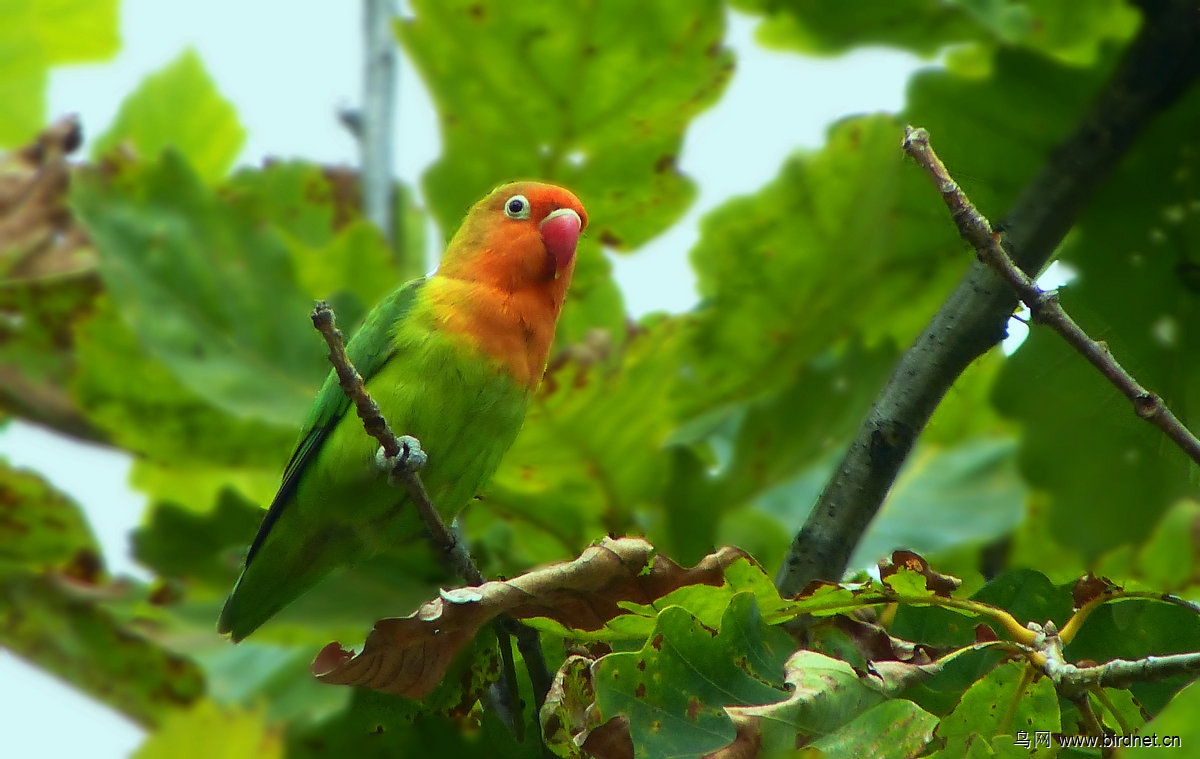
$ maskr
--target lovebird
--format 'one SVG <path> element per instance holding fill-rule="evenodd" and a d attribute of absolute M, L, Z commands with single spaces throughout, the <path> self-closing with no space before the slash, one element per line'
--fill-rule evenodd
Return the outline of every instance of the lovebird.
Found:
<path fill-rule="evenodd" d="M 429 459 L 421 475 L 433 503 L 447 522 L 456 516 L 493 474 L 521 428 L 528 405 L 544 374 L 557 322 L 573 272 L 578 241 L 588 221 L 578 197 L 560 186 L 520 181 L 497 188 L 470 209 L 433 275 L 406 283 L 373 309 L 347 346 L 347 353 L 395 434 L 417 437 Z M 316 398 L 274 498 L 245 559 L 244 569 L 221 613 L 217 629 L 237 643 L 335 569 L 420 536 L 422 525 L 404 487 L 391 485 L 375 460 L 378 442 L 366 433 L 332 369 Z"/>

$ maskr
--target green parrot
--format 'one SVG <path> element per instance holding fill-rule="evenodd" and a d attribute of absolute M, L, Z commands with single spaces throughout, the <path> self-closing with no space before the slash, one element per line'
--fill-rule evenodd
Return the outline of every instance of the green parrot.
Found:
<path fill-rule="evenodd" d="M 433 503 L 447 521 L 458 515 L 493 473 L 520 430 L 529 402 L 543 376 L 558 317 L 572 276 L 578 240 L 588 220 L 579 198 L 564 188 L 530 181 L 500 186 L 472 208 L 449 245 L 435 274 L 407 283 L 376 307 L 347 346 L 347 353 L 395 433 L 417 437 L 429 460 L 421 475 Z M 377 440 L 367 435 L 331 370 L 317 396 L 274 499 L 249 550 L 242 573 L 221 613 L 218 629 L 237 643 L 338 567 L 352 564 L 420 535 L 421 526 L 404 488 L 391 485 L 376 461 Z"/>

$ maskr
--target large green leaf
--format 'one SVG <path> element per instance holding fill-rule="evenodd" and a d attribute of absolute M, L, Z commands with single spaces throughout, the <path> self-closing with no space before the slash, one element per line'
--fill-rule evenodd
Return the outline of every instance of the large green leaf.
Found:
<path fill-rule="evenodd" d="M 673 445 L 669 480 L 664 496 L 665 526 L 656 543 L 678 559 L 694 561 L 720 544 L 740 545 L 770 567 L 781 559 L 791 533 L 798 527 L 813 502 L 812 491 L 819 488 L 830 455 L 839 451 L 856 428 L 884 380 L 896 355 L 890 344 L 867 350 L 857 339 L 840 351 L 831 351 L 814 359 L 784 388 L 768 396 L 723 405 L 678 427 L 668 441 Z M 748 508 L 756 503 L 781 519 L 759 514 Z M 812 476 L 815 464 L 821 464 L 821 476 Z"/>
<path fill-rule="evenodd" d="M 34 474 L 1 467 L 0 478 L 0 645 L 54 674 L 141 723 L 154 724 L 169 711 L 192 701 L 204 691 L 203 675 L 194 663 L 144 638 L 97 602 L 129 593 L 129 588 L 105 583 L 98 548 L 77 506 Z"/>
<path fill-rule="evenodd" d="M 611 654 L 598 663 L 595 674 L 596 704 L 603 722 L 621 713 L 628 717 L 636 756 L 698 757 L 727 745 L 735 738 L 735 726 L 724 707 L 768 704 L 787 698 L 783 682 L 783 666 L 793 646 L 790 638 L 779 629 L 763 626 L 751 593 L 736 595 L 723 617 L 719 632 L 706 627 L 680 607 L 667 607 L 660 615 L 653 635 L 639 652 Z"/>
<path fill-rule="evenodd" d="M 824 150 L 790 159 L 775 180 L 754 195 L 731 200 L 702 220 L 702 239 L 692 253 L 703 303 L 694 330 L 695 402 L 700 408 L 778 389 L 812 359 L 857 332 L 871 343 L 886 335 L 908 341 L 967 264 L 952 226 L 938 215 L 939 199 L 925 185 L 926 180 L 902 159 L 897 146 L 903 130 L 901 121 L 888 116 L 870 116 L 843 122 L 834 127 Z"/>
<path fill-rule="evenodd" d="M 1058 700 L 1053 684 L 1048 678 L 1022 678 L 1026 664 L 1020 662 L 1009 662 L 999 666 L 967 690 L 954 712 L 941 721 L 937 734 L 946 741 L 945 756 L 963 756 L 969 744 L 980 739 L 989 742 L 997 736 L 1013 736 L 1018 730 L 1032 735 L 1037 731 L 1061 733 L 1061 718 Z"/>
<path fill-rule="evenodd" d="M 97 566 L 101 560 L 99 548 L 81 511 L 70 499 L 52 488 L 35 473 L 10 468 L 6 463 L 0 462 L 0 578 L 15 573 L 30 572 L 37 573 L 51 569 L 60 569 L 75 563 L 80 569 Z"/>
<path fill-rule="evenodd" d="M 143 167 L 124 165 L 114 177 L 95 174 L 79 177 L 73 190 L 73 205 L 89 230 L 100 254 L 102 275 L 126 323 L 134 330 L 147 352 L 164 363 L 187 388 L 227 412 L 293 428 L 302 417 L 327 370 L 320 339 L 306 318 L 312 304 L 297 287 L 290 257 L 281 238 L 242 208 L 214 196 L 179 155 L 168 151 L 160 161 Z"/>
<path fill-rule="evenodd" d="M 731 55 L 721 47 L 724 8 L 715 0 L 684 4 L 572 0 L 549 9 L 536 4 L 414 1 L 415 18 L 401 23 L 398 35 L 433 93 L 442 128 L 444 155 L 425 177 L 433 211 L 444 231 L 452 231 L 468 206 L 501 181 L 529 176 L 560 182 L 577 191 L 595 222 L 589 234 L 615 247 L 637 247 L 679 217 L 695 191 L 675 166 L 687 123 L 719 95 L 731 71 Z"/>
<path fill-rule="evenodd" d="M 872 707 L 832 733 L 815 740 L 810 746 L 829 759 L 856 759 L 867 756 L 877 759 L 907 759 L 922 753 L 932 737 L 934 728 L 938 723 L 937 718 L 912 702 L 902 699 L 892 699 Z"/>
<path fill-rule="evenodd" d="M 154 159 L 169 147 L 182 153 L 204 181 L 212 183 L 226 174 L 236 158 L 244 139 L 245 131 L 239 122 L 234 107 L 220 95 L 196 53 L 189 50 L 162 69 L 147 76 L 139 88 L 125 99 L 112 125 L 93 143 L 93 158 L 101 158 L 120 146 L 126 146 L 145 159 Z"/>
<path fill-rule="evenodd" d="M 601 341 L 549 373 L 529 413 L 522 432 L 482 495 L 482 503 L 467 518 L 479 530 L 498 517 L 512 520 L 517 534 L 498 569 L 507 575 L 529 565 L 579 553 L 588 543 L 606 534 L 627 534 L 637 517 L 656 508 L 666 483 L 668 462 L 661 450 L 672 423 L 670 396 L 679 332 L 677 325 L 666 323 L 632 338 L 618 349 Z M 539 546 L 539 534 L 550 539 Z"/>
<path fill-rule="evenodd" d="M 193 579 L 227 590 L 237 578 L 237 566 L 228 560 L 231 555 L 240 557 L 240 550 L 252 540 L 263 517 L 261 509 L 247 503 L 232 490 L 224 490 L 210 514 L 197 514 L 194 510 L 167 502 L 155 504 L 146 523 L 132 533 L 133 553 L 138 561 L 162 576 Z"/>
<path fill-rule="evenodd" d="M 1173 740 L 1171 748 L 1179 748 L 1185 745 L 1193 745 L 1195 741 L 1200 741 L 1200 722 L 1196 718 L 1197 711 L 1200 707 L 1200 682 L 1194 682 L 1182 690 L 1166 707 L 1139 731 L 1144 736 L 1158 736 L 1160 744 L 1123 749 L 1119 755 L 1124 759 L 1138 759 L 1144 757 L 1162 756 L 1163 740 Z"/>
<path fill-rule="evenodd" d="M 405 281 L 425 274 L 425 214 L 414 205 L 410 189 L 398 184 L 396 213 L 404 217 L 404 237 L 397 242 L 397 251 L 389 250 L 380 232 L 362 218 L 359 176 L 343 169 L 317 166 L 297 161 L 272 162 L 259 169 L 237 171 L 222 188 L 222 196 L 255 217 L 269 222 L 287 242 L 299 286 L 311 298 L 328 300 L 336 307 L 343 329 L 352 325 L 373 305 Z"/>
<path fill-rule="evenodd" d="M 115 444 L 139 456 L 141 461 L 166 463 L 179 470 L 214 464 L 241 469 L 269 470 L 276 475 L 295 441 L 295 430 L 231 413 L 215 406 L 177 377 L 168 364 L 145 353 L 134 330 L 122 320 L 113 298 L 105 296 L 98 299 L 94 313 L 77 325 L 73 335 L 76 369 L 71 385 L 72 394 L 90 422 L 110 435 Z"/>
<path fill-rule="evenodd" d="M 45 116 L 48 69 L 54 65 L 92 61 L 111 57 L 119 47 L 118 31 L 117 0 L 6 0 L 0 7 L 0 147 L 21 144 L 42 127 Z"/>

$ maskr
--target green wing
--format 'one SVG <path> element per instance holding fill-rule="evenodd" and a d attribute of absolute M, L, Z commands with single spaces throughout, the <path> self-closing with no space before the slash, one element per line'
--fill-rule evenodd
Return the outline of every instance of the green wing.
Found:
<path fill-rule="evenodd" d="M 351 402 L 342 390 L 335 371 L 331 370 L 319 392 L 306 420 L 297 445 L 285 469 L 280 488 L 273 500 L 247 555 L 246 562 L 248 566 L 295 492 L 302 474 L 311 460 L 316 456 L 326 438 L 344 414 L 350 411 Z M 394 292 L 376 306 L 369 314 L 363 325 L 346 346 L 347 356 L 365 380 L 370 380 L 392 355 L 391 331 L 396 323 L 407 315 L 426 280 L 421 278 L 409 282 Z"/>

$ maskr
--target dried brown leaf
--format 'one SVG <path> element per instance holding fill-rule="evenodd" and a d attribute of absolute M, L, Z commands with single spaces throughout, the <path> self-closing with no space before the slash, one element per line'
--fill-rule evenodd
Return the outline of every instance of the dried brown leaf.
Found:
<path fill-rule="evenodd" d="M 85 231 L 74 218 L 66 204 L 71 168 L 65 157 L 79 147 L 82 137 L 77 117 L 65 118 L 46 128 L 31 145 L 0 157 L 0 272 L 5 280 L 28 280 L 85 274 L 94 270 L 96 262 Z"/>
<path fill-rule="evenodd" d="M 1089 573 L 1076 581 L 1072 588 L 1072 596 L 1074 607 L 1076 611 L 1092 600 L 1121 590 L 1121 588 L 1106 577 L 1098 577 Z"/>
<path fill-rule="evenodd" d="M 324 682 L 368 687 L 393 694 L 421 699 L 435 687 L 458 652 L 483 626 L 502 613 L 520 619 L 539 617 L 551 619 L 570 629 L 593 631 L 602 628 L 608 621 L 623 613 L 618 604 L 625 601 L 646 605 L 685 585 L 722 585 L 724 568 L 746 554 L 738 549 L 725 547 L 688 570 L 655 553 L 652 545 L 639 538 L 606 539 L 588 549 L 576 560 L 539 569 L 509 580 L 446 591 L 407 617 L 379 620 L 367 638 L 362 652 L 350 659 L 335 643 L 325 649 L 313 665 L 314 673 Z"/>

